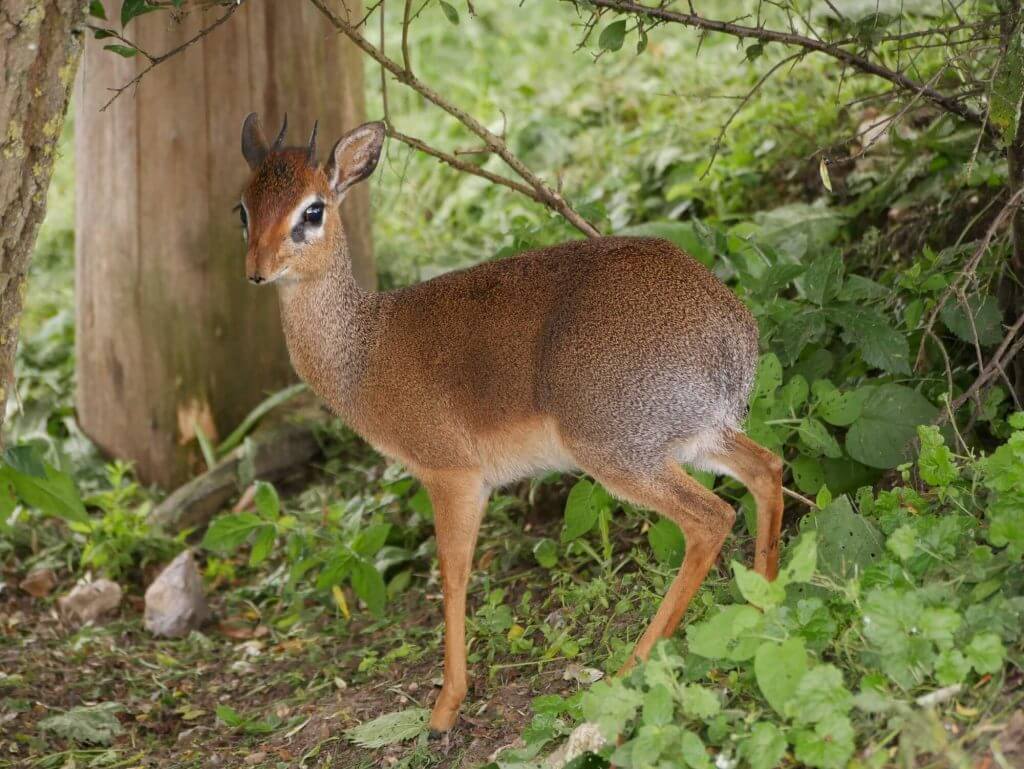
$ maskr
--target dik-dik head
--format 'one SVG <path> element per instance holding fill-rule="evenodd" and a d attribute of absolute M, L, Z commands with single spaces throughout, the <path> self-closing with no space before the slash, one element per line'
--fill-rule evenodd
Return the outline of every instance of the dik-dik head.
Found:
<path fill-rule="evenodd" d="M 301 280 L 323 275 L 337 256 L 343 236 L 339 205 L 350 187 L 369 176 L 377 165 L 385 133 L 382 122 L 368 123 L 354 129 L 338 140 L 324 165 L 318 164 L 316 156 L 316 126 L 306 147 L 284 147 L 287 117 L 274 143 L 268 145 L 257 114 L 251 113 L 244 121 L 241 140 L 242 153 L 253 172 L 238 206 L 242 227 L 247 241 L 246 274 L 251 282 L 258 284 L 282 279 Z"/>

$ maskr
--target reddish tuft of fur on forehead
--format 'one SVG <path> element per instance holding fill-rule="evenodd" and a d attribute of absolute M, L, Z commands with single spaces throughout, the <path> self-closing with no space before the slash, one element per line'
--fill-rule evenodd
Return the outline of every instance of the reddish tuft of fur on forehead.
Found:
<path fill-rule="evenodd" d="M 327 180 L 322 170 L 308 165 L 308 148 L 287 148 L 269 153 L 255 171 L 246 188 L 243 197 L 250 223 L 251 237 L 276 224 L 284 217 L 289 216 L 302 199 L 311 194 L 318 193 L 326 200 L 329 193 Z"/>

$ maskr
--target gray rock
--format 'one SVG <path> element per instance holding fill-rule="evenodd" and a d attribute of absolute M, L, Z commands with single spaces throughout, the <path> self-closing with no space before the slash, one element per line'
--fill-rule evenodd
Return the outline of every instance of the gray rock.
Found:
<path fill-rule="evenodd" d="M 201 626 L 210 616 L 210 611 L 203 592 L 202 580 L 191 551 L 187 550 L 177 556 L 150 585 L 145 594 L 145 606 L 144 623 L 147 630 L 157 636 L 182 637 Z"/>
<path fill-rule="evenodd" d="M 71 624 L 84 624 L 97 621 L 100 617 L 116 609 L 120 604 L 122 597 L 122 589 L 118 584 L 107 579 L 100 579 L 96 581 L 78 584 L 66 595 L 58 599 L 58 610 L 63 620 Z"/>

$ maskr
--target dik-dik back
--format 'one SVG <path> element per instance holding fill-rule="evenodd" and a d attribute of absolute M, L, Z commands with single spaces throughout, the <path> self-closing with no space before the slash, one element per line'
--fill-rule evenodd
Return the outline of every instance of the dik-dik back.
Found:
<path fill-rule="evenodd" d="M 284 148 L 284 128 L 273 145 L 267 144 L 255 114 L 243 126 L 242 151 L 254 172 L 239 202 L 248 244 L 246 263 L 250 281 L 277 284 L 287 343 L 297 371 L 338 414 L 382 452 L 405 463 L 424 484 L 433 500 L 445 609 L 445 682 L 430 719 L 435 730 L 451 728 L 467 689 L 464 629 L 466 589 L 477 533 L 489 492 L 496 486 L 551 468 L 586 471 L 618 497 L 657 511 L 682 527 L 687 540 L 686 557 L 658 612 L 636 645 L 635 656 L 644 659 L 656 640 L 672 633 L 726 538 L 735 515 L 731 507 L 685 474 L 681 462 L 733 476 L 749 487 L 759 507 L 755 568 L 768 579 L 776 576 L 782 511 L 781 460 L 744 436 L 740 428 L 757 361 L 757 328 L 749 312 L 711 272 L 664 240 L 608 237 L 576 241 L 452 273 L 387 294 L 363 291 L 353 279 L 338 207 L 346 190 L 373 172 L 385 137 L 382 124 L 366 124 L 338 140 L 324 166 L 316 159 L 315 136 L 307 148 Z"/>

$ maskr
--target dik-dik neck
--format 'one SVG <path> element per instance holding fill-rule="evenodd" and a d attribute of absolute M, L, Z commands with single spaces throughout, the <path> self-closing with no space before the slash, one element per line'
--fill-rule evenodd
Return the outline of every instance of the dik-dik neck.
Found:
<path fill-rule="evenodd" d="M 293 366 L 302 379 L 335 411 L 344 417 L 350 413 L 366 369 L 375 335 L 381 324 L 379 294 L 362 289 L 355 281 L 347 255 L 341 253 L 330 271 L 318 278 L 280 284 L 279 291 L 281 313 L 286 340 Z"/>

